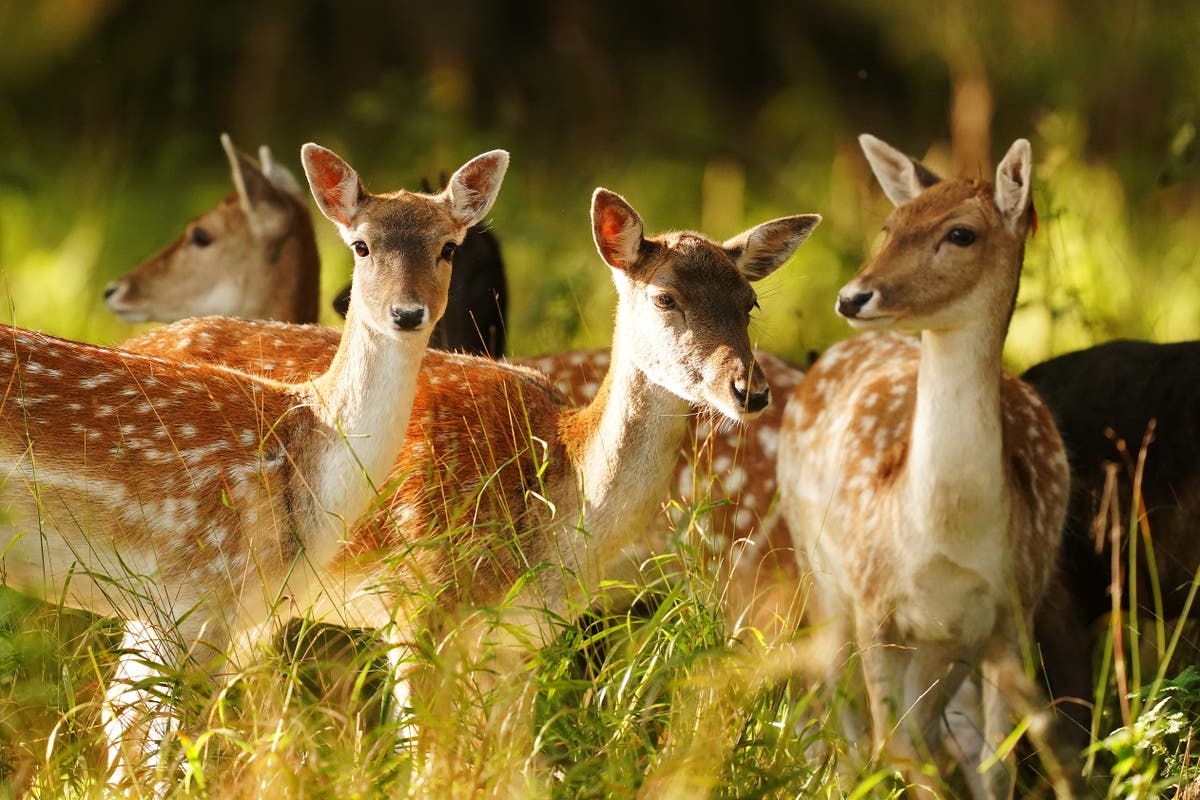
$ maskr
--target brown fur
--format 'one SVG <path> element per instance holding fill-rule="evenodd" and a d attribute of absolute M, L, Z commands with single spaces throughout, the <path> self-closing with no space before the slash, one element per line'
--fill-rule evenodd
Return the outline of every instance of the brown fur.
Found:
<path fill-rule="evenodd" d="M 782 402 L 804 377 L 798 368 L 772 354 L 756 350 L 755 357 L 764 370 L 775 400 L 751 426 L 716 425 L 708 421 L 694 421 L 676 466 L 671 494 L 686 501 L 700 497 L 713 502 L 710 512 L 699 520 L 705 539 L 718 549 L 719 571 L 732 581 L 726 609 L 732 618 L 775 634 L 797 625 L 794 606 L 799 576 L 786 523 L 774 513 L 776 490 L 775 461 L 784 406 Z M 244 326 L 214 319 L 196 319 L 157 329 L 125 342 L 126 349 L 167 358 L 231 364 L 239 368 L 285 380 L 302 380 L 323 366 L 336 340 L 336 330 L 324 327 Z M 487 458 L 476 466 L 482 475 L 492 474 L 503 463 L 498 487 L 517 487 L 529 484 L 528 433 L 516 430 L 508 399 L 516 392 L 512 386 L 490 384 L 487 392 L 474 387 L 468 401 L 472 413 L 464 421 L 463 440 L 477 443 L 487 436 L 482 404 L 489 403 L 493 415 L 506 421 L 497 432 L 503 443 L 523 442 L 522 448 L 470 447 L 470 451 Z M 542 372 L 570 405 L 590 403 L 596 396 L 609 364 L 608 349 L 558 352 L 514 361 Z M 446 396 L 447 380 L 439 377 L 450 365 L 442 355 L 430 352 L 423 363 L 419 389 L 406 441 L 410 444 L 429 440 L 430 408 L 462 402 L 461 396 Z M 637 548 L 636 558 L 669 552 L 668 525 L 655 525 Z M 443 469 L 448 497 L 474 497 L 457 470 Z M 518 384 L 523 404 L 543 403 L 539 380 Z M 402 456 L 395 473 L 412 469 L 411 457 Z M 519 465 L 506 462 L 520 448 L 527 456 Z M 582 425 L 582 414 L 564 417 L 564 424 Z M 507 508 L 520 509 L 525 500 L 510 496 Z M 444 514 L 439 521 L 450 531 L 458 524 Z M 372 537 L 361 549 L 368 552 L 381 540 Z M 533 434 L 548 441 L 541 428 Z M 356 539 L 371 535 L 365 530 Z"/>
<path fill-rule="evenodd" d="M 1025 235 L 1029 234 L 1031 157 L 1028 141 L 1015 141 L 998 168 L 996 184 L 964 179 L 944 182 L 873 136 L 859 139 L 880 184 L 896 207 L 887 218 L 885 245 L 838 294 L 837 310 L 859 328 L 920 330 L 919 340 L 896 332 L 864 334 L 831 348 L 814 364 L 784 413 L 779 464 L 781 503 L 803 564 L 813 574 L 812 624 L 826 657 L 827 682 L 840 681 L 846 645 L 857 655 L 852 692 L 869 713 L 872 747 L 896 762 L 912 785 L 936 792 L 940 784 L 917 765 L 942 750 L 945 710 L 970 672 L 978 668 L 982 700 L 966 709 L 982 732 L 977 741 L 958 744 L 965 778 L 978 797 L 1003 798 L 1011 791 L 1011 766 L 1001 763 L 977 769 L 1002 744 L 1014 721 L 1012 710 L 1036 707 L 1037 697 L 1005 697 L 1021 669 L 1021 648 L 1054 569 L 1070 482 L 1063 446 L 1049 411 L 1029 386 L 1002 372 L 1001 354 L 1021 271 Z M 1055 748 L 1042 740 L 1037 744 L 1047 764 L 1056 763 Z"/>

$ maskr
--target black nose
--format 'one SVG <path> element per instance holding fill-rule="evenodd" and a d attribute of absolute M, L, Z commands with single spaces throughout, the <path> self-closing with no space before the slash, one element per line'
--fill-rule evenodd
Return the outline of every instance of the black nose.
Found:
<path fill-rule="evenodd" d="M 760 392 L 748 392 L 743 381 L 732 381 L 731 386 L 731 391 L 738 407 L 750 413 L 756 413 L 766 408 L 770 400 L 770 392 L 769 387 L 764 387 Z"/>
<path fill-rule="evenodd" d="M 393 321 L 397 328 L 404 330 L 412 330 L 418 327 L 423 322 L 425 314 L 425 307 L 419 307 L 403 309 L 393 306 L 390 311 Z"/>
<path fill-rule="evenodd" d="M 120 286 L 115 282 L 112 283 L 108 284 L 104 291 L 104 298 L 107 300 L 117 292 Z"/>
<path fill-rule="evenodd" d="M 871 299 L 874 293 L 873 291 L 867 291 L 863 292 L 858 292 L 849 297 L 839 294 L 837 301 L 837 312 L 843 316 L 849 318 L 854 318 Z"/>

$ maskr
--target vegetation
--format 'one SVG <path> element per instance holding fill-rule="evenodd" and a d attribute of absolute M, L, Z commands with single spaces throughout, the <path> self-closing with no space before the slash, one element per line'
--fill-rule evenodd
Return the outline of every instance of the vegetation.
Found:
<path fill-rule="evenodd" d="M 410 185 L 492 147 L 511 149 L 514 162 L 492 217 L 510 271 L 510 349 L 521 354 L 607 343 L 613 303 L 591 241 L 586 205 L 594 185 L 625 194 L 655 226 L 697 228 L 720 237 L 781 214 L 819 211 L 826 221 L 788 268 L 764 282 L 756 335 L 760 346 L 799 360 L 849 333 L 832 312 L 832 297 L 866 254 L 887 208 L 853 143 L 858 131 L 876 132 L 946 172 L 990 173 L 989 159 L 1018 135 L 1032 140 L 1040 231 L 1031 243 L 1006 357 L 1014 370 L 1066 350 L 1122 335 L 1168 340 L 1200 337 L 1200 165 L 1200 16 L 1184 0 L 1139 0 L 1097 8 L 1065 1 L 832 0 L 816 3 L 546 0 L 518 4 L 321 2 L 197 3 L 43 0 L 0 7 L 0 284 L 6 321 L 77 339 L 114 343 L 138 331 L 108 315 L 101 302 L 104 285 L 159 247 L 230 188 L 217 135 L 226 130 L 248 151 L 265 142 L 294 171 L 300 144 L 313 139 L 343 153 L 377 186 Z M 557 797 L 633 797 L 652 780 L 662 795 L 732 798 L 833 797 L 899 793 L 894 776 L 871 767 L 839 769 L 847 745 L 826 718 L 838 698 L 811 694 L 797 677 L 793 643 L 759 647 L 752 631 L 730 629 L 714 603 L 723 589 L 707 571 L 691 566 L 682 581 L 657 584 L 639 613 L 607 612 L 592 626 L 570 626 L 518 681 L 537 689 L 537 753 Z M 416 712 L 462 769 L 417 788 L 421 771 L 388 709 L 379 647 L 369 635 L 297 626 L 219 688 L 179 674 L 188 703 L 178 794 L 195 797 L 375 797 L 422 791 L 435 798 L 502 783 L 533 755 L 499 736 L 482 748 L 472 728 L 420 707 Z M 0 796 L 102 797 L 99 703 L 115 643 L 108 623 L 0 591 Z M 1200 691 L 1183 644 L 1153 670 L 1111 643 L 1097 656 L 1096 781 L 1114 797 L 1167 797 L 1196 777 L 1195 714 Z M 345 281 L 351 265 L 331 228 L 321 227 L 326 299 Z M 462 665 L 448 665 L 443 690 L 469 692 Z M 503 733 L 503 708 L 470 694 L 491 724 Z M 1124 641 L 1168 641 L 1154 621 Z M 436 648 L 423 656 L 434 670 L 447 664 Z M 1033 761 L 1026 786 L 1042 792 Z"/>

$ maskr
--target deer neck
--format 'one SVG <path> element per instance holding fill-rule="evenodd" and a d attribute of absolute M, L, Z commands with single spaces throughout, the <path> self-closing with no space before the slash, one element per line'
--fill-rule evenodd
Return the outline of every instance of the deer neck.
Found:
<path fill-rule="evenodd" d="M 1007 500 L 1003 468 L 1001 413 L 1002 348 L 1006 326 L 982 323 L 974 326 L 922 333 L 915 405 L 908 466 L 906 470 L 908 502 L 918 534 L 942 540 L 971 542 L 990 533 L 1000 537 L 1007 528 Z"/>
<path fill-rule="evenodd" d="M 319 309 L 320 259 L 311 222 L 305 209 L 297 208 L 287 231 L 271 244 L 267 251 L 268 265 L 257 272 L 265 282 L 260 285 L 246 288 L 246 297 L 259 297 L 261 301 L 240 316 L 250 319 L 262 318 L 295 323 L 314 323 L 318 321 Z"/>
<path fill-rule="evenodd" d="M 323 433 L 313 437 L 314 446 L 304 451 L 308 458 L 300 467 L 321 508 L 345 522 L 344 534 L 386 484 L 388 473 L 402 447 L 415 395 L 419 371 L 429 338 L 429 333 L 396 339 L 382 335 L 366 324 L 356 323 L 352 306 L 337 350 L 327 372 L 304 386 L 305 401 L 323 427 Z"/>
<path fill-rule="evenodd" d="M 568 416 L 563 437 L 575 469 L 577 489 L 583 494 L 580 521 L 600 559 L 606 559 L 625 543 L 616 540 L 618 531 L 632 534 L 643 528 L 665 495 L 678 454 L 679 444 L 685 432 L 691 404 L 655 383 L 633 363 L 625 342 L 614 336 L 611 365 L 592 403 Z"/>

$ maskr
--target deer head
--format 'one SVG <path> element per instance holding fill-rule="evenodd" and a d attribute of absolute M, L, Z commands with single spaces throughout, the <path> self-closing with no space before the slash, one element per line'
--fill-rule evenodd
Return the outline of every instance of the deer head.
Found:
<path fill-rule="evenodd" d="M 1025 238 L 1034 221 L 1030 193 L 1031 155 L 1029 141 L 1017 139 L 998 167 L 995 184 L 973 180 L 941 181 L 934 173 L 877 138 L 864 134 L 859 142 L 886 195 L 897 207 L 884 222 L 885 241 L 881 250 L 839 293 L 835 309 L 856 328 L 936 329 L 958 327 L 992 315 L 987 310 L 1003 302 L 1011 313 L 1019 277 Z"/>
<path fill-rule="evenodd" d="M 769 386 L 753 356 L 747 328 L 758 299 L 750 283 L 764 278 L 781 266 L 819 223 L 820 215 L 801 215 L 781 218 L 756 226 L 720 245 L 694 233 L 672 233 L 646 239 L 641 218 L 623 197 L 602 188 L 595 191 L 592 202 L 593 237 L 601 256 L 610 267 L 621 299 L 618 314 L 631 316 L 635 324 L 617 323 L 614 347 L 629 346 L 637 353 L 637 366 L 650 380 L 691 403 L 711 406 L 737 422 L 753 418 L 769 404 Z"/>
<path fill-rule="evenodd" d="M 108 308 L 126 322 L 170 321 L 208 314 L 271 318 L 303 322 L 315 317 L 319 274 L 319 265 L 311 219 L 295 178 L 272 158 L 268 147 L 260 148 L 261 166 L 237 150 L 228 135 L 220 137 L 229 162 L 235 190 L 213 208 L 191 221 L 178 239 L 125 275 L 108 284 L 103 295 Z"/>
<path fill-rule="evenodd" d="M 355 257 L 354 281 L 347 315 L 359 314 L 375 332 L 388 336 L 400 336 L 413 331 L 426 334 L 445 312 L 453 256 L 468 228 L 482 220 L 492 206 L 508 165 L 508 153 L 498 150 L 480 155 L 457 170 L 444 190 L 434 197 L 438 202 L 406 202 L 406 198 L 430 197 L 402 191 L 384 195 L 372 195 L 364 188 L 355 171 L 333 152 L 311 142 L 302 148 L 302 158 L 312 193 L 322 213 L 334 223 Z M 397 291 L 390 276 L 406 274 Z M 405 231 L 401 237 L 393 231 Z"/>

